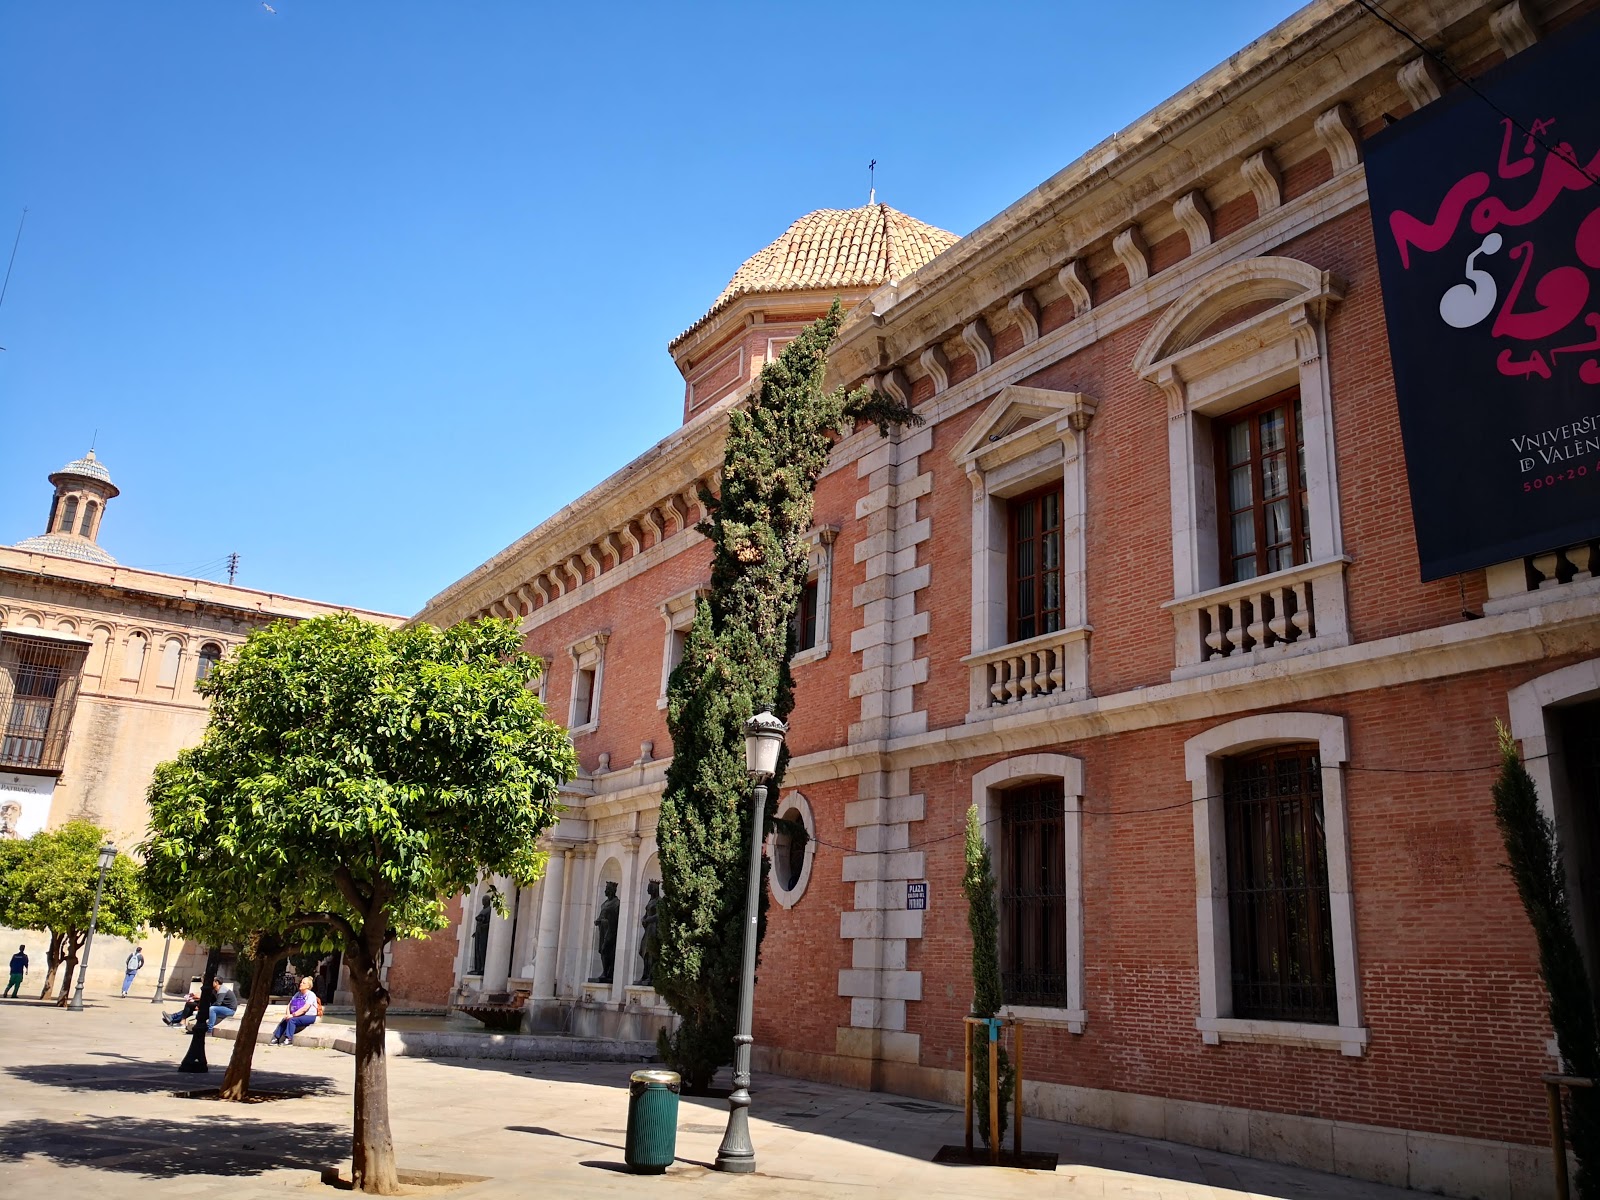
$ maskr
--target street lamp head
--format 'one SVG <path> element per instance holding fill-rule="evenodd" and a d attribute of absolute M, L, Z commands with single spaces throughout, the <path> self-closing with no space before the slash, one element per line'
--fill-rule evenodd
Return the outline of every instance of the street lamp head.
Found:
<path fill-rule="evenodd" d="M 788 726 L 769 711 L 762 711 L 751 717 L 743 726 L 745 738 L 747 771 L 754 780 L 761 781 L 769 778 L 776 772 L 779 754 Z"/>
<path fill-rule="evenodd" d="M 114 844 L 108 842 L 100 848 L 98 855 L 98 865 L 102 871 L 108 870 L 115 861 L 118 851 Z"/>

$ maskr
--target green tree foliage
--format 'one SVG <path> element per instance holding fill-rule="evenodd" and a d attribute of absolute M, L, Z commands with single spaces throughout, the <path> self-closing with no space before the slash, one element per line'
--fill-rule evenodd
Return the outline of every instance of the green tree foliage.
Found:
<path fill-rule="evenodd" d="M 807 575 L 807 534 L 812 524 L 816 486 L 835 438 L 865 420 L 886 436 L 894 426 L 920 422 L 908 409 L 874 392 L 823 391 L 826 355 L 844 314 L 837 301 L 827 315 L 807 328 L 762 370 L 758 389 L 746 407 L 731 412 L 719 496 L 701 493 L 710 518 L 699 527 L 712 543 L 711 595 L 699 603 L 680 664 L 670 678 L 667 717 L 673 748 L 657 829 L 663 884 L 659 910 L 662 953 L 654 975 L 656 989 L 681 1018 L 677 1033 L 660 1037 L 662 1057 L 680 1071 L 689 1090 L 706 1089 L 719 1066 L 731 1061 L 741 965 L 747 856 L 752 823 L 749 783 L 745 772 L 742 723 L 764 708 L 786 720 L 793 708 L 791 625 Z M 785 751 L 769 790 L 769 821 L 787 760 Z M 765 934 L 766 888 L 757 932 Z"/>
<path fill-rule="evenodd" d="M 974 992 L 971 1015 L 990 1018 L 999 1014 L 1004 1002 L 1000 971 L 998 939 L 999 927 L 995 880 L 989 848 L 983 832 L 976 804 L 968 808 L 964 851 L 965 867 L 961 885 L 969 905 L 968 920 L 971 939 Z M 990 1138 L 989 1077 L 990 1043 L 985 1029 L 973 1030 L 974 1064 L 973 1085 L 976 1119 L 986 1145 Z M 998 1056 L 999 1104 L 999 1128 L 1002 1139 L 1008 1126 L 1008 1110 L 1015 1082 L 1014 1069 L 1002 1044 L 992 1043 Z"/>
<path fill-rule="evenodd" d="M 108 832 L 86 821 L 73 821 L 55 830 L 42 831 L 29 838 L 0 844 L 0 922 L 15 928 L 47 931 L 51 938 L 41 999 L 49 996 L 58 976 L 61 982 L 57 1003 L 64 1006 L 70 1001 L 74 974 L 88 931 L 99 873 L 98 850 L 109 838 Z M 135 860 L 120 852 L 107 872 L 96 925 L 97 933 L 118 937 L 135 938 L 147 920 L 148 911 Z"/>
<path fill-rule="evenodd" d="M 532 883 L 544 865 L 535 841 L 558 817 L 557 790 L 577 769 L 566 731 L 548 719 L 531 689 L 541 665 L 524 653 L 515 623 L 494 619 L 441 631 L 421 624 L 394 631 L 346 614 L 292 624 L 280 622 L 257 632 L 207 678 L 212 709 L 204 740 L 158 774 L 161 833 L 151 841 L 152 870 L 177 874 L 181 884 L 162 889 L 189 920 L 244 897 L 245 924 L 259 928 L 276 895 L 279 917 L 272 930 L 326 926 L 344 953 L 356 1006 L 356 1077 L 352 1172 L 357 1189 L 389 1195 L 399 1191 L 388 1113 L 384 1045 L 388 995 L 379 975 L 385 945 L 395 937 L 419 937 L 447 925 L 445 902 L 489 872 Z M 209 844 L 217 849 L 205 870 L 182 881 L 191 854 Z"/>
<path fill-rule="evenodd" d="M 1522 762 L 1510 731 L 1498 724 L 1501 771 L 1493 786 L 1494 812 L 1508 854 L 1508 865 L 1537 941 L 1541 974 L 1549 997 L 1549 1014 L 1566 1074 L 1600 1079 L 1600 1042 L 1594 994 L 1572 925 L 1566 883 L 1555 826 L 1540 808 L 1535 784 Z M 1571 1090 L 1571 1142 L 1579 1163 L 1576 1182 L 1579 1195 L 1588 1200 L 1600 1197 L 1600 1098 L 1593 1089 L 1577 1088 Z"/>

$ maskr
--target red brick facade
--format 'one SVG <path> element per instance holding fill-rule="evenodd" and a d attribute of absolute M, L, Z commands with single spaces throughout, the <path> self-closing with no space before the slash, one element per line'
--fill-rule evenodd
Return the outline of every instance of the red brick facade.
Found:
<path fill-rule="evenodd" d="M 851 316 L 834 351 L 835 382 L 905 394 L 929 420 L 888 444 L 866 430 L 842 440 L 818 493 L 816 526 L 836 531 L 827 564 L 828 648 L 801 657 L 784 803 L 802 794 L 815 826 L 809 881 L 791 907 L 772 906 L 758 985 L 756 1039 L 761 1061 L 778 1070 L 951 1099 L 959 1093 L 962 1019 L 971 1001 L 970 945 L 960 884 L 964 824 L 978 773 L 1047 760 L 1081 770 L 1077 849 L 1068 851 L 1082 931 L 1067 968 L 1081 977 L 1082 1011 L 1047 1010 L 1029 1034 L 1030 1103 L 1043 1113 L 1464 1194 L 1507 1195 L 1533 1177 L 1545 1120 L 1539 1075 L 1553 1066 L 1533 939 L 1508 877 L 1489 799 L 1498 720 L 1545 749 L 1542 709 L 1512 695 L 1538 678 L 1565 704 L 1600 693 L 1600 593 L 1593 578 L 1530 592 L 1521 563 L 1421 583 L 1358 141 L 1425 95 L 1387 31 L 1336 3 L 1314 4 L 1122 134 L 1111 172 L 1102 146 L 915 273 L 872 294 Z M 434 600 L 422 617 L 443 622 L 491 611 L 523 618 L 529 648 L 550 660 L 549 712 L 567 719 L 575 673 L 569 647 L 604 632 L 599 723 L 575 738 L 584 770 L 552 842 L 562 876 L 524 894 L 502 977 L 525 975 L 535 1000 L 625 1021 L 654 1010 L 650 990 L 627 986 L 668 740 L 660 708 L 666 602 L 707 580 L 707 548 L 666 511 L 718 462 L 725 401 L 690 411 L 681 433 Z M 1327 818 L 1331 877 L 1348 874 L 1339 1025 L 1324 1034 L 1278 1021 L 1233 1021 L 1226 992 L 1207 1013 L 1206 804 L 1209 734 L 1234 721 L 1253 730 L 1244 747 L 1305 739 L 1273 729 L 1326 728 L 1321 771 L 1343 789 Z M 1216 519 L 1186 499 L 1208 471 L 1209 423 L 1287 381 L 1329 414 L 1324 443 L 1332 484 L 1307 501 L 1326 521 L 1314 633 L 1233 658 L 1202 646 L 1204 608 L 1243 594 L 1184 555 L 1185 522 L 1215 541 Z M 986 426 L 1009 402 L 1058 425 L 1026 445 L 1080 524 L 1084 685 L 1031 683 L 992 702 L 975 676 L 1005 645 L 984 632 L 982 524 L 1021 424 Z M 1513 22 L 1479 3 L 1398 6 L 1460 61 L 1493 62 L 1515 46 Z M 586 984 L 593 897 L 603 877 L 621 880 L 624 930 L 616 985 Z M 685 379 L 713 380 L 730 348 L 751 359 L 760 328 L 739 320 L 703 328 Z M 1162 343 L 1163 321 L 1192 309 L 1204 326 Z M 925 912 L 899 906 L 906 882 L 927 883 Z M 1256 393 L 1204 392 L 1250 369 Z M 451 982 L 467 987 L 464 947 Z"/>

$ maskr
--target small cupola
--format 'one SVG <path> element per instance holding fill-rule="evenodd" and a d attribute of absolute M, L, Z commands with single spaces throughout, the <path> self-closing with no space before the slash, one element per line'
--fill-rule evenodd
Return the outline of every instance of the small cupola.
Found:
<path fill-rule="evenodd" d="M 91 448 L 84 457 L 69 463 L 48 477 L 55 490 L 45 531 L 40 535 L 17 543 L 17 549 L 115 566 L 115 559 L 97 544 L 106 503 L 120 493 L 106 468 L 98 459 Z"/>

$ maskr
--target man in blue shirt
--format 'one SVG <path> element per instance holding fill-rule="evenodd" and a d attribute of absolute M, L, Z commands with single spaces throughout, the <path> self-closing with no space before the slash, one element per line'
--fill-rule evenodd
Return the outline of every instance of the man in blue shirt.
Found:
<path fill-rule="evenodd" d="M 9 966 L 10 972 L 9 982 L 4 992 L 5 997 L 20 998 L 19 989 L 29 965 L 29 960 L 25 950 L 25 945 L 19 945 L 18 952 L 11 957 Z"/>

